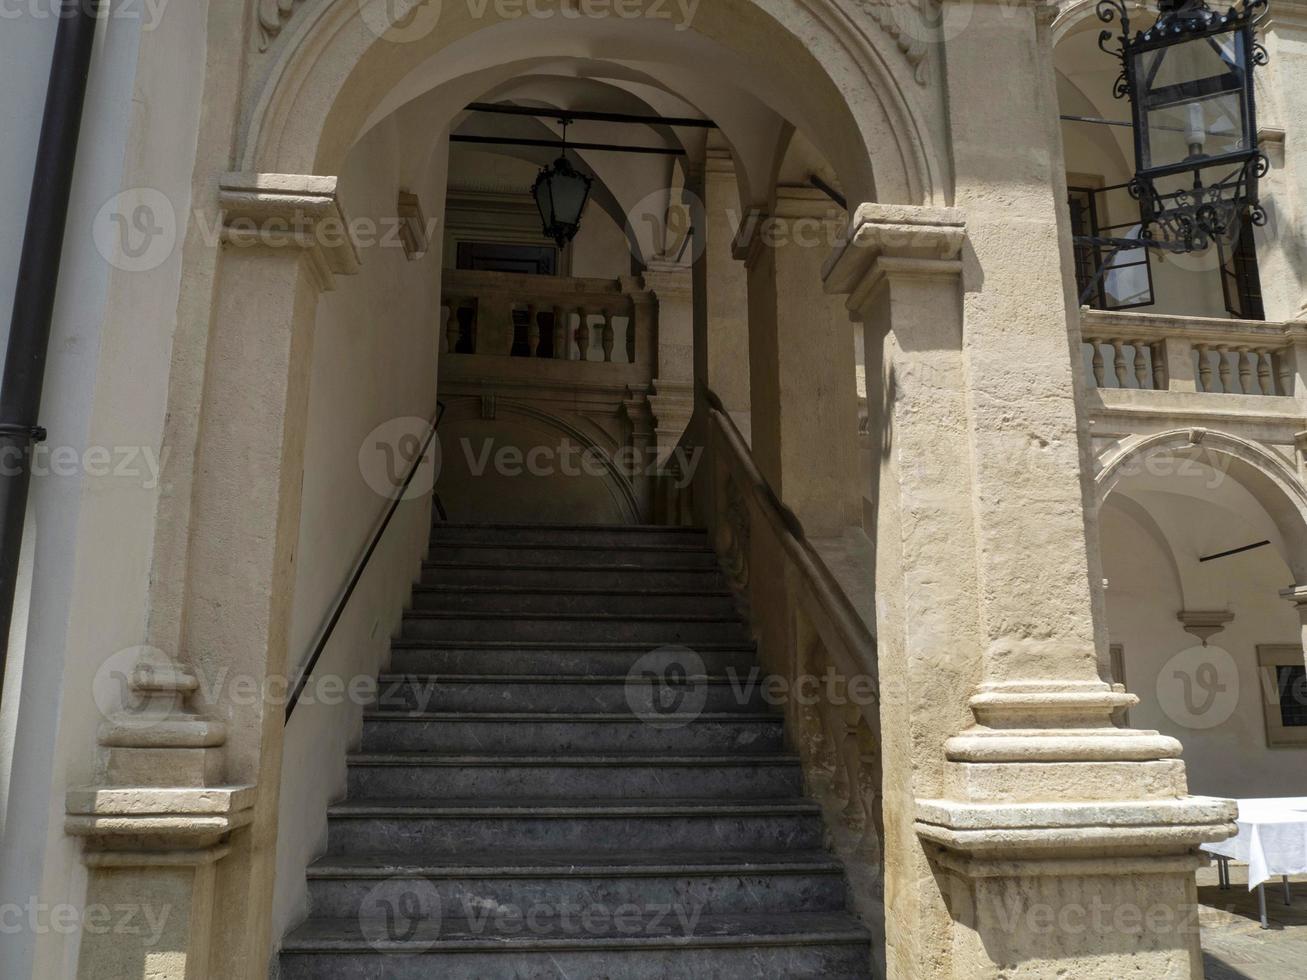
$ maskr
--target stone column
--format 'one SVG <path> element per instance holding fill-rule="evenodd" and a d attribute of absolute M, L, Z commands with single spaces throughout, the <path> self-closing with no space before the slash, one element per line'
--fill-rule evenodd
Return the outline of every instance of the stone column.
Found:
<path fill-rule="evenodd" d="M 1304 228 L 1303 202 L 1307 199 L 1307 145 L 1303 135 L 1307 114 L 1301 95 L 1307 85 L 1307 12 L 1301 4 L 1288 0 L 1272 5 L 1261 32 L 1270 56 L 1269 65 L 1258 69 L 1258 103 L 1259 141 L 1273 167 L 1261 183 L 1261 198 L 1271 223 L 1256 232 L 1260 276 L 1267 317 L 1270 321 L 1300 319 L 1307 313 L 1307 232 Z"/>
<path fill-rule="evenodd" d="M 750 405 L 748 291 L 747 271 L 734 257 L 733 244 L 741 219 L 740 193 L 733 158 L 729 150 L 709 148 L 702 178 L 703 212 L 696 238 L 695 289 L 695 377 L 704 379 L 746 435 L 749 431 L 748 416 Z"/>
<path fill-rule="evenodd" d="M 1108 980 L 1135 973 L 1162 979 L 1201 976 L 1193 871 L 1206 862 L 1197 845 L 1232 834 L 1233 803 L 1188 797 L 1179 743 L 1156 733 L 1116 729 L 1112 715 L 1136 702 L 1102 679 L 1098 647 L 1105 644 L 1089 585 L 1099 573 L 1087 540 L 1088 444 L 1073 364 L 1077 343 L 1047 25 L 1033 8 L 980 4 L 968 7 L 969 28 L 944 50 L 957 210 L 863 205 L 829 269 L 828 288 L 846 294 L 865 326 L 873 460 L 879 461 L 870 500 L 876 518 L 878 631 L 885 775 L 887 956 L 891 978 L 1075 975 L 1078 980 Z M 1011 99 L 1013 79 L 1030 98 Z"/>
<path fill-rule="evenodd" d="M 823 294 L 822 270 L 836 236 L 827 229 L 843 224 L 842 212 L 821 193 L 807 188 L 780 188 L 771 216 L 754 215 L 741 226 L 735 250 L 748 269 L 750 336 L 750 376 L 753 456 L 776 494 L 799 517 L 807 534 L 816 537 L 838 534 L 844 527 L 861 523 L 857 474 L 858 403 L 853 326 L 842 302 Z"/>
<path fill-rule="evenodd" d="M 665 461 L 679 442 L 686 429 L 693 411 L 694 349 L 692 269 L 674 262 L 656 260 L 650 263 L 643 276 L 643 287 L 652 294 L 656 303 L 656 367 L 649 400 L 656 422 L 655 429 L 659 463 Z"/>
<path fill-rule="evenodd" d="M 195 753 L 213 748 L 219 729 L 191 720 L 154 725 L 144 736 L 111 728 L 101 736 L 111 752 L 106 786 L 69 796 L 69 832 L 90 837 L 91 901 L 130 900 L 144 907 L 161 896 L 175 909 L 174 929 L 191 944 L 183 951 L 148 955 L 130 946 L 112 948 L 88 935 L 81 959 L 88 977 L 153 980 L 265 976 L 269 955 L 289 631 L 298 534 L 313 324 L 319 292 L 359 269 L 359 251 L 336 196 L 336 178 L 322 176 L 232 174 L 221 179 L 223 250 L 209 327 L 206 373 L 199 427 L 179 651 L 168 658 L 184 664 L 166 683 L 187 695 L 211 726 L 221 726 L 223 786 L 213 786 L 211 764 Z M 113 760 L 114 749 L 136 753 L 136 761 Z"/>
<path fill-rule="evenodd" d="M 1300 620 L 1302 641 L 1305 654 L 1307 654 L 1307 585 L 1296 585 L 1280 592 L 1281 597 L 1293 603 Z"/>

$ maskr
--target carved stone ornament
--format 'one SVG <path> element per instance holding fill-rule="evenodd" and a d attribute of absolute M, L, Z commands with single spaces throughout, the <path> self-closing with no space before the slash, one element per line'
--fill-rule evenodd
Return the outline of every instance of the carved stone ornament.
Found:
<path fill-rule="evenodd" d="M 930 46 L 927 13 L 934 14 L 935 0 L 857 0 L 857 6 L 896 42 L 899 49 L 913 69 L 913 76 L 917 83 L 924 86 L 928 80 L 928 67 L 926 59 Z"/>
<path fill-rule="evenodd" d="M 260 38 L 259 51 L 266 51 L 272 42 L 281 32 L 303 0 L 259 0 L 258 11 Z"/>

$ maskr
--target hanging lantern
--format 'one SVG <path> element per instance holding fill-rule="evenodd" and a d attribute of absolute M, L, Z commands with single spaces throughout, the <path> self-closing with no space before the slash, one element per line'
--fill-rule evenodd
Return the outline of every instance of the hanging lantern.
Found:
<path fill-rule="evenodd" d="M 561 249 L 575 238 L 591 191 L 593 179 L 577 171 L 566 157 L 566 133 L 568 121 L 563 119 L 563 152 L 558 160 L 539 174 L 531 191 L 542 218 L 544 234 L 556 242 Z"/>
<path fill-rule="evenodd" d="M 1267 217 L 1258 202 L 1258 180 L 1269 170 L 1269 162 L 1258 146 L 1253 71 L 1268 61 L 1266 50 L 1257 42 L 1255 20 L 1267 7 L 1267 0 L 1247 0 L 1222 12 L 1211 9 L 1204 0 L 1161 0 L 1159 19 L 1150 29 L 1132 34 L 1125 0 L 1099 0 L 1098 15 L 1106 24 L 1120 18 L 1122 31 L 1117 50 L 1111 50 L 1112 31 L 1101 32 L 1100 48 L 1121 59 L 1123 67 L 1114 95 L 1131 100 L 1136 154 L 1136 173 L 1129 192 L 1139 200 L 1145 243 L 1176 252 L 1204 251 L 1213 241 L 1224 245 L 1237 238 L 1244 220 L 1263 226 Z"/>

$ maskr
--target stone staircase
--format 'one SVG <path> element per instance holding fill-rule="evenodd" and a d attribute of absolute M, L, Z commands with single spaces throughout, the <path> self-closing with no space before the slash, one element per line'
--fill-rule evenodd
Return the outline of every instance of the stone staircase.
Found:
<path fill-rule="evenodd" d="M 309 869 L 311 917 L 283 940 L 282 980 L 499 980 L 824 977 L 870 978 L 870 935 L 848 908 L 843 868 L 824 849 L 820 808 L 803 798 L 799 759 L 786 750 L 781 714 L 742 689 L 755 663 L 754 647 L 703 532 L 668 528 L 440 525 L 375 708 L 366 714 L 361 748 L 350 756 L 348 797 L 330 809 L 328 852 Z M 686 659 L 704 666 L 679 686 L 659 680 L 668 663 Z M 691 648 L 694 654 L 650 652 L 669 645 Z"/>

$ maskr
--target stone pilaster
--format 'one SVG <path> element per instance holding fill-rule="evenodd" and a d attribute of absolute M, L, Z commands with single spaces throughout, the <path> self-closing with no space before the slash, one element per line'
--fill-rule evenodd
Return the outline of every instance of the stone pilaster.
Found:
<path fill-rule="evenodd" d="M 853 327 L 843 303 L 823 293 L 822 270 L 844 221 L 843 212 L 822 193 L 811 188 L 781 187 L 771 214 L 754 213 L 741 225 L 735 247 L 736 257 L 744 261 L 748 272 L 750 334 L 751 448 L 760 469 L 782 501 L 799 517 L 809 537 L 829 536 L 860 522 L 857 485 L 858 404 Z"/>
<path fill-rule="evenodd" d="M 693 284 L 691 268 L 673 262 L 655 261 L 650 263 L 643 276 L 643 285 L 657 303 L 657 331 L 656 370 L 649 398 L 654 417 L 659 462 L 664 462 L 678 444 L 690 420 L 694 406 L 694 343 Z"/>

